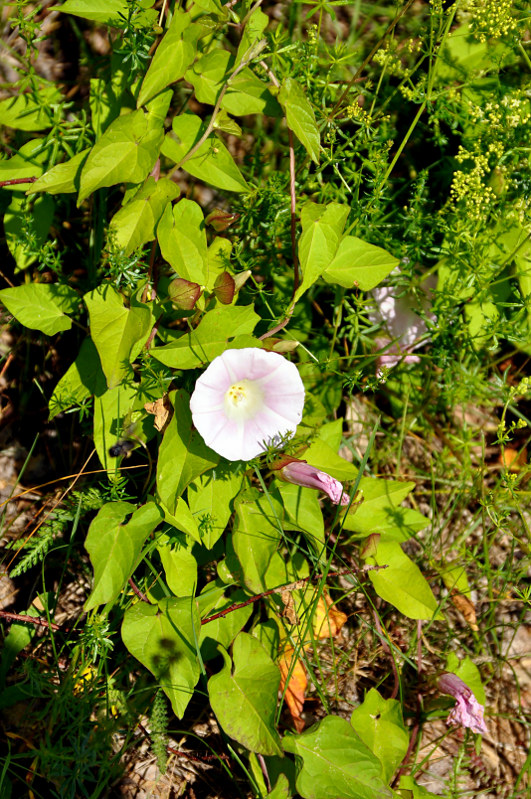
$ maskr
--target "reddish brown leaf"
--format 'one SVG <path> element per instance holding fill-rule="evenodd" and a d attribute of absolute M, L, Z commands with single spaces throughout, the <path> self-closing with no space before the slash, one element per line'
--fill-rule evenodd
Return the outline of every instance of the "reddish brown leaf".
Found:
<path fill-rule="evenodd" d="M 168 293 L 172 301 L 182 310 L 193 310 L 202 290 L 198 284 L 186 280 L 182 278 L 176 278 L 169 284 Z"/>
<path fill-rule="evenodd" d="M 235 291 L 235 282 L 233 277 L 227 272 L 223 272 L 215 280 L 213 292 L 216 298 L 223 304 L 227 305 L 231 303 L 234 297 Z"/>

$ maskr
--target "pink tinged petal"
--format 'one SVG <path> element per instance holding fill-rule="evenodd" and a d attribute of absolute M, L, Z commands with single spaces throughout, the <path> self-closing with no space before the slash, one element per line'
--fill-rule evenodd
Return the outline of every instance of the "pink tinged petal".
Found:
<path fill-rule="evenodd" d="M 294 484 L 316 489 L 324 491 L 334 504 L 338 504 L 345 505 L 349 503 L 349 496 L 344 492 L 342 484 L 337 480 L 326 473 L 301 461 L 289 463 L 280 470 L 281 475 L 285 480 Z"/>
<path fill-rule="evenodd" d="M 293 432 L 301 419 L 304 402 L 304 388 L 296 366 L 277 353 L 253 348 L 246 348 L 239 350 L 228 350 L 213 360 L 202 376 L 197 380 L 190 404 L 194 424 L 209 446 L 228 460 L 249 460 L 260 454 L 270 445 L 289 432 Z"/>
<path fill-rule="evenodd" d="M 454 724 L 469 728 L 476 733 L 484 734 L 488 731 L 483 717 L 484 711 L 484 707 L 478 702 L 470 688 L 456 675 L 451 673 L 446 673 L 441 676 L 438 683 L 440 691 L 454 696 L 457 701 L 455 706 L 450 713 L 447 720 L 447 724 Z"/>
<path fill-rule="evenodd" d="M 416 363 L 421 361 L 420 357 L 400 348 L 397 342 L 391 342 L 390 339 L 381 338 L 377 338 L 374 343 L 378 349 L 384 349 L 384 352 L 377 355 L 377 375 L 382 376 L 384 367 L 391 369 L 399 363 Z"/>
<path fill-rule="evenodd" d="M 415 362 L 417 358 L 408 354 L 425 343 L 425 336 L 428 331 L 426 323 L 414 310 L 419 304 L 426 315 L 433 322 L 437 321 L 431 310 L 431 299 L 435 283 L 432 275 L 423 282 L 425 296 L 416 296 L 411 293 L 406 293 L 399 296 L 401 290 L 397 287 L 389 286 L 380 287 L 373 290 L 372 294 L 376 302 L 376 309 L 368 315 L 373 323 L 383 323 L 393 343 L 385 353 L 379 356 L 379 367 L 385 366 L 391 368 L 401 361 L 408 362 Z M 376 338 L 375 342 L 379 349 L 381 345 Z"/>
<path fill-rule="evenodd" d="M 487 728 L 483 716 L 484 710 L 483 706 L 478 703 L 473 694 L 470 699 L 458 698 L 456 705 L 450 713 L 447 720 L 447 724 L 452 724 L 469 728 L 475 733 L 483 734 L 487 733 Z"/>

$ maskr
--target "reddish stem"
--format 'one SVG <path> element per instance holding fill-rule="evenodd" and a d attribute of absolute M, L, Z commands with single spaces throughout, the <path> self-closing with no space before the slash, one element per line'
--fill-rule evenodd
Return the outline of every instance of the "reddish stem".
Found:
<path fill-rule="evenodd" d="M 398 694 L 399 688 L 399 676 L 391 649 L 387 641 L 386 640 L 376 611 L 373 611 L 373 616 L 375 624 L 383 649 L 389 657 L 394 677 L 394 683 L 392 692 L 390 698 L 395 699 Z"/>
<path fill-rule="evenodd" d="M 149 603 L 148 597 L 137 587 L 132 578 L 129 578 L 128 582 L 136 596 L 142 601 L 148 603 Z"/>
<path fill-rule="evenodd" d="M 294 297 L 299 286 L 300 280 L 296 241 L 296 197 L 295 174 L 295 162 L 293 134 L 292 130 L 288 128 L 289 142 L 290 187 L 291 213 L 291 234 L 292 254 L 294 274 L 293 297 Z"/>
<path fill-rule="evenodd" d="M 39 626 L 56 631 L 60 629 L 59 625 L 48 621 L 39 617 L 34 617 L 26 615 L 11 613 L 0 609 L 0 617 L 5 618 L 13 622 L 21 622 L 30 623 L 36 626 Z"/>
<path fill-rule="evenodd" d="M 38 177 L 25 177 L 27 178 L 7 179 L 9 180 L 0 181 L 0 187 L 4 187 L 6 186 L 23 184 L 28 183 L 33 183 L 37 181 Z"/>
<path fill-rule="evenodd" d="M 240 603 L 235 603 L 224 610 L 210 616 L 208 616 L 201 620 L 201 625 L 217 619 L 226 615 L 229 613 L 252 604 L 265 597 L 288 590 L 292 590 L 303 587 L 303 585 L 312 579 L 320 580 L 325 575 L 316 575 L 318 576 L 304 578 L 296 582 L 280 586 L 276 588 L 270 589 L 262 593 L 255 595 Z M 327 577 L 335 577 L 352 574 L 355 571 L 363 572 L 374 570 L 379 570 L 387 568 L 387 564 L 383 566 L 367 566 L 362 569 L 351 568 L 335 572 L 329 572 Z"/>

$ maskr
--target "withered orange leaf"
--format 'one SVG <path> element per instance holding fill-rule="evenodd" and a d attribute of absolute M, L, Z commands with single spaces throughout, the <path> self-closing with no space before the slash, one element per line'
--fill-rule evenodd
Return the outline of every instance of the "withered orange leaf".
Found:
<path fill-rule="evenodd" d="M 281 675 L 280 688 L 284 695 L 284 698 L 289 709 L 295 728 L 297 732 L 302 732 L 304 728 L 304 721 L 301 716 L 305 699 L 305 694 L 308 682 L 305 668 L 301 660 L 295 656 L 294 649 L 290 647 L 286 649 L 280 657 L 278 663 Z"/>

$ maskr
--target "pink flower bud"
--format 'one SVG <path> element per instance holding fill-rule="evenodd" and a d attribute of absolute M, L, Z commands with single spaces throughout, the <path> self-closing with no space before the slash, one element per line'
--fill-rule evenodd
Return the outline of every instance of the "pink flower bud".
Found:
<path fill-rule="evenodd" d="M 478 702 L 470 688 L 456 675 L 452 673 L 444 673 L 439 680 L 438 685 L 441 692 L 454 696 L 457 701 L 456 705 L 450 713 L 447 720 L 447 724 L 459 725 L 470 728 L 473 732 L 483 734 L 487 732 L 487 728 L 483 717 L 484 707 Z"/>
<path fill-rule="evenodd" d="M 326 473 L 310 465 L 304 461 L 296 460 L 292 460 L 279 469 L 279 476 L 286 481 L 301 486 L 320 490 L 325 492 L 334 504 L 346 505 L 350 502 L 348 494 L 344 492 L 342 483 L 337 480 Z"/>

